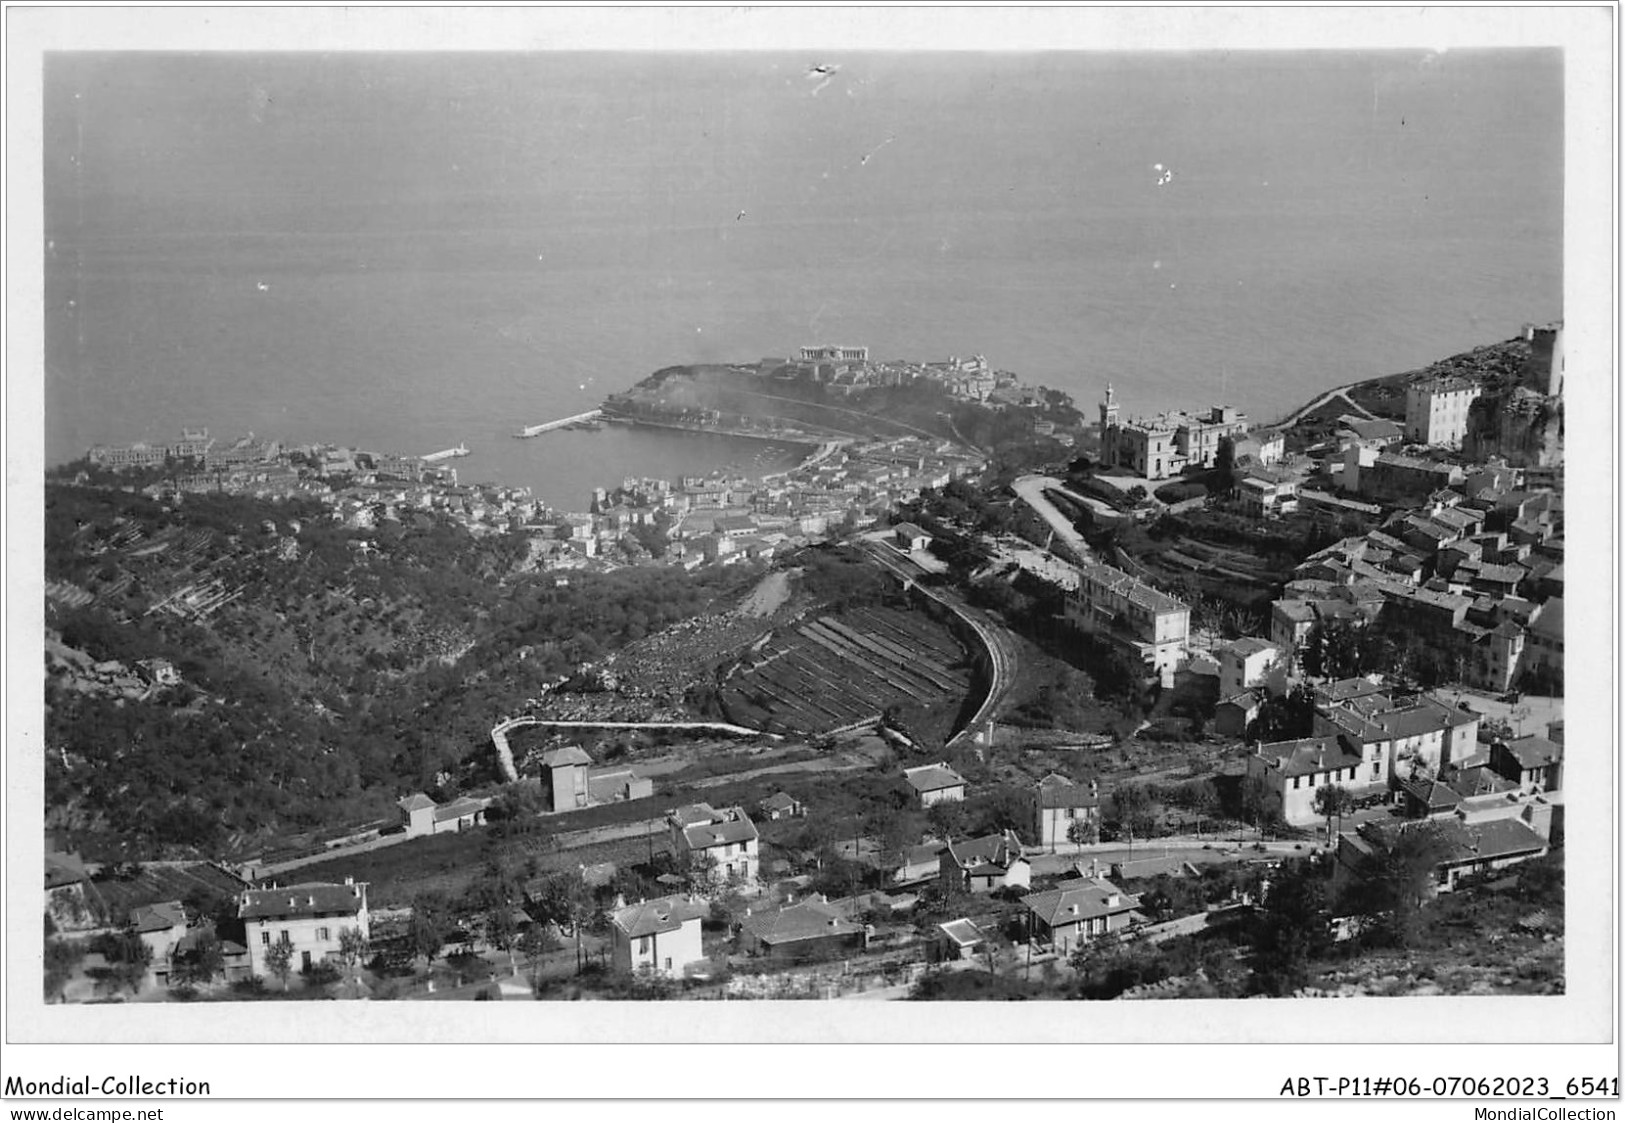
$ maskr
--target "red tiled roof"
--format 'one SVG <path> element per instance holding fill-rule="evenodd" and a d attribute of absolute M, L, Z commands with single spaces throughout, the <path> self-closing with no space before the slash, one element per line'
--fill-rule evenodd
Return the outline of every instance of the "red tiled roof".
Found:
<path fill-rule="evenodd" d="M 1426 695 L 1398 705 L 1391 704 L 1384 698 L 1376 696 L 1355 702 L 1352 706 L 1337 707 L 1327 716 L 1341 728 L 1367 742 L 1409 737 L 1465 726 L 1478 720 L 1478 714 L 1451 707 Z"/>
<path fill-rule="evenodd" d="M 1346 832 L 1340 836 L 1343 841 L 1354 843 L 1364 854 L 1371 855 L 1376 847 L 1389 847 L 1408 830 L 1434 831 L 1445 846 L 1447 852 L 1437 865 L 1449 866 L 1492 861 L 1520 855 L 1534 855 L 1547 850 L 1548 843 L 1526 825 L 1515 819 L 1494 819 L 1471 824 L 1448 817 L 1399 823 L 1371 821 L 1360 825 L 1355 832 Z"/>
<path fill-rule="evenodd" d="M 572 745 L 550 751 L 542 755 L 541 761 L 544 766 L 550 769 L 575 765 L 592 765 L 592 759 L 581 747 Z"/>
<path fill-rule="evenodd" d="M 782 944 L 821 938 L 849 936 L 864 931 L 863 927 L 844 918 L 838 911 L 821 901 L 806 901 L 774 912 L 753 914 L 742 923 L 741 928 L 762 942 L 768 944 Z"/>
<path fill-rule="evenodd" d="M 88 880 L 89 874 L 82 861 L 77 856 L 64 853 L 45 853 L 44 860 L 45 889 L 51 889 Z"/>
<path fill-rule="evenodd" d="M 1022 856 L 1020 845 L 1012 833 L 1007 832 L 965 841 L 957 845 L 950 842 L 948 848 L 957 863 L 962 867 L 989 865 L 1001 873 Z"/>
<path fill-rule="evenodd" d="M 1243 637 L 1231 642 L 1228 646 L 1228 650 L 1245 658 L 1245 657 L 1265 651 L 1278 651 L 1276 645 L 1266 640 L 1254 637 Z"/>
<path fill-rule="evenodd" d="M 1083 920 L 1108 916 L 1131 911 L 1139 905 L 1139 896 L 1126 893 L 1110 882 L 1100 877 L 1071 882 L 1064 882 L 1052 890 L 1023 897 L 1021 902 L 1049 927 L 1079 923 Z"/>
<path fill-rule="evenodd" d="M 1431 780 L 1415 780 L 1405 784 L 1405 790 L 1430 810 L 1438 809 L 1443 810 L 1457 806 L 1462 800 L 1460 794 L 1445 784 Z"/>
<path fill-rule="evenodd" d="M 1056 773 L 1051 773 L 1040 781 L 1038 787 L 1038 800 L 1041 808 L 1089 807 L 1098 805 L 1098 796 L 1094 794 L 1086 787 Z"/>
<path fill-rule="evenodd" d="M 1256 754 L 1269 762 L 1285 776 L 1298 776 L 1315 775 L 1359 766 L 1363 761 L 1360 754 L 1349 751 L 1339 737 L 1318 737 L 1260 745 Z"/>
<path fill-rule="evenodd" d="M 239 918 L 246 920 L 275 918 L 312 917 L 326 915 L 357 915 L 364 906 L 366 882 L 349 885 L 325 883 L 307 883 L 270 889 L 245 890 L 239 898 Z"/>
<path fill-rule="evenodd" d="M 462 797 L 452 802 L 436 807 L 434 817 L 437 822 L 441 822 L 458 819 L 475 814 L 486 809 L 491 801 L 470 797 Z"/>
<path fill-rule="evenodd" d="M 935 859 L 940 860 L 940 856 L 946 849 L 946 843 L 939 840 L 933 840 L 911 848 L 905 854 L 905 864 L 911 866 L 923 864 Z"/>
<path fill-rule="evenodd" d="M 1385 688 L 1362 676 L 1340 680 L 1317 687 L 1315 691 L 1329 700 L 1338 701 L 1384 693 Z"/>
<path fill-rule="evenodd" d="M 708 905 L 682 896 L 671 896 L 624 907 L 613 914 L 611 922 L 631 939 L 678 930 L 684 923 L 704 917 L 708 911 Z"/>
<path fill-rule="evenodd" d="M 905 770 L 905 779 L 916 791 L 925 792 L 941 790 L 965 785 L 966 781 L 953 770 L 945 765 L 929 765 Z"/>
<path fill-rule="evenodd" d="M 132 926 L 141 933 L 164 931 L 177 927 L 185 927 L 187 920 L 184 908 L 180 901 L 170 901 L 139 907 L 132 911 L 130 919 Z"/>
<path fill-rule="evenodd" d="M 1523 737 L 1502 742 L 1503 746 L 1520 768 L 1525 770 L 1545 767 L 1563 760 L 1563 746 L 1535 735 L 1528 735 Z"/>
<path fill-rule="evenodd" d="M 1457 864 L 1469 861 L 1491 861 L 1523 854 L 1535 854 L 1548 849 L 1548 843 L 1529 827 L 1515 819 L 1493 819 L 1475 824 L 1463 824 L 1447 820 L 1442 824 L 1446 839 L 1451 849 L 1451 855 L 1444 864 Z"/>
<path fill-rule="evenodd" d="M 717 812 L 707 804 L 700 803 L 691 805 L 685 805 L 677 808 L 669 814 L 669 818 L 675 821 L 678 826 L 683 827 L 698 823 L 707 823 L 720 818 Z"/>
<path fill-rule="evenodd" d="M 690 849 L 699 850 L 715 846 L 744 842 L 757 839 L 759 835 L 753 823 L 740 808 L 730 808 L 726 813 L 714 813 L 714 818 L 708 822 L 697 822 L 683 828 L 684 837 Z"/>
<path fill-rule="evenodd" d="M 1464 798 L 1470 798 L 1507 792 L 1517 787 L 1484 764 L 1460 765 L 1448 782 L 1451 789 Z"/>

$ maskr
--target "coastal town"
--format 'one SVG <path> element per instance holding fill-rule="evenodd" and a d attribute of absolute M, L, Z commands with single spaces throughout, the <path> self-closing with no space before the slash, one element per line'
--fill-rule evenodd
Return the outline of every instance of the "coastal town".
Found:
<path fill-rule="evenodd" d="M 268 499 L 307 498 L 319 502 L 334 520 L 358 532 L 420 516 L 443 517 L 477 535 L 520 534 L 531 544 L 530 565 L 542 570 L 610 570 L 625 564 L 705 565 L 772 557 L 776 549 L 821 540 L 836 527 L 869 526 L 921 492 L 982 471 L 986 456 L 948 438 L 907 432 L 882 438 L 796 423 L 761 423 L 746 417 L 721 418 L 715 410 L 663 415 L 629 409 L 619 418 L 629 424 L 661 425 L 760 437 L 809 449 L 800 465 L 763 477 L 730 470 L 672 480 L 631 478 L 595 490 L 580 509 L 555 511 L 523 489 L 492 483 L 461 484 L 454 460 L 468 451 L 464 445 L 422 457 L 333 446 L 294 446 L 249 434 L 231 441 L 216 440 L 205 430 L 185 430 L 175 442 L 95 446 L 86 453 L 87 468 L 123 473 L 145 470 L 163 473 L 141 490 L 155 500 L 182 501 L 188 495 L 218 493 Z M 983 359 L 919 365 L 879 364 L 870 373 L 863 349 L 809 349 L 792 369 L 813 383 L 837 386 L 897 385 L 904 377 L 940 384 L 954 400 L 1029 403 L 1033 397 L 1007 372 L 996 378 Z M 856 360 L 828 361 L 825 352 L 858 355 Z M 784 360 L 763 360 L 767 371 L 783 372 Z"/>
<path fill-rule="evenodd" d="M 427 457 L 185 432 L 171 445 L 98 446 L 48 481 L 48 503 L 114 491 L 153 508 L 65 529 L 61 572 L 47 571 L 49 696 L 197 716 L 232 704 L 169 648 L 137 650 L 116 634 L 214 634 L 273 626 L 257 599 L 330 545 L 336 573 L 397 565 L 409 534 L 455 533 L 481 561 L 477 585 L 555 598 L 657 574 L 709 598 L 679 619 L 647 612 L 577 659 L 560 639 L 511 641 L 475 667 L 495 635 L 472 621 L 418 661 L 368 656 L 366 683 L 444 678 L 481 734 L 369 768 L 365 807 L 390 811 L 281 830 L 268 820 L 192 846 L 178 828 L 117 854 L 70 793 L 48 818 L 46 994 L 50 1001 L 179 1001 L 290 998 L 1159 998 L 1267 995 L 1552 993 L 1563 986 L 1564 332 L 1555 322 L 1424 369 L 1343 386 L 1265 424 L 1224 403 L 1134 415 L 1132 379 L 1103 380 L 1096 416 L 977 357 L 936 362 L 871 361 L 866 347 L 818 345 L 752 364 L 670 369 L 607 401 L 591 421 L 757 437 L 807 448 L 801 464 L 780 473 L 608 481 L 573 511 L 554 511 L 519 487 L 458 483 L 459 448 Z M 96 747 L 64 733 L 47 748 L 63 794 L 103 767 Z M 228 534 L 186 524 L 187 512 L 228 496 L 269 514 Z M 358 669 L 347 668 L 347 691 L 306 703 L 324 728 L 363 711 Z M 362 574 L 335 596 L 362 620 L 387 607 Z M 477 708 L 494 676 L 533 666 L 523 690 Z M 302 666 L 329 675 L 314 624 Z M 1474 929 L 1496 933 L 1486 965 Z"/>

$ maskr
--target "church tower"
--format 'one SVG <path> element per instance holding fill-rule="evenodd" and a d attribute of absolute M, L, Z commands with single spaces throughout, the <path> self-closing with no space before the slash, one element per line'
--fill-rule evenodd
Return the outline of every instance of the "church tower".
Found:
<path fill-rule="evenodd" d="M 1109 466 L 1116 464 L 1119 424 L 1119 407 L 1115 399 L 1113 386 L 1108 382 L 1104 400 L 1099 403 L 1101 464 Z"/>

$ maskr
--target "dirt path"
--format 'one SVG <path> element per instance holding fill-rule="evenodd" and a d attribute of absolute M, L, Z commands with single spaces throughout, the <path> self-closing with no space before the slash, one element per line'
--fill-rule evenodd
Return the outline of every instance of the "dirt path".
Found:
<path fill-rule="evenodd" d="M 1078 496 L 1066 490 L 1058 478 L 1044 476 L 1024 476 L 1012 483 L 1012 490 L 1048 524 L 1057 536 L 1072 552 L 1075 558 L 1082 560 L 1092 560 L 1093 554 L 1083 537 L 1072 524 L 1043 494 L 1046 489 L 1057 490 L 1096 509 L 1107 505 L 1088 497 Z M 1116 511 L 1110 511 L 1111 518 L 1120 517 Z"/>
<path fill-rule="evenodd" d="M 761 618 L 770 617 L 788 600 L 791 591 L 790 580 L 792 574 L 799 573 L 799 569 L 791 571 L 776 570 L 763 578 L 737 608 L 739 615 Z"/>
<path fill-rule="evenodd" d="M 842 751 L 822 758 L 771 765 L 696 781 L 693 786 L 700 788 L 712 787 L 776 773 L 807 773 L 853 771 L 875 768 L 880 762 L 886 750 L 882 744 L 879 757 L 863 748 Z"/>
<path fill-rule="evenodd" d="M 1315 411 L 1335 399 L 1341 397 L 1351 410 L 1368 419 L 1376 419 L 1369 411 L 1347 396 L 1347 392 L 1364 383 L 1357 382 L 1328 391 L 1288 414 L 1273 424 L 1270 428 L 1285 428 L 1295 424 L 1304 416 Z"/>

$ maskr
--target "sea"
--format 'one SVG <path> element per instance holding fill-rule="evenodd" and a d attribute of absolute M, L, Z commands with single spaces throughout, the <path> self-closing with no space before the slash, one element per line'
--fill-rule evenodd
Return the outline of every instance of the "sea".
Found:
<path fill-rule="evenodd" d="M 514 440 L 514 429 L 583 411 L 665 365 L 785 357 L 810 344 L 866 345 L 874 358 L 938 359 L 979 354 L 1028 381 L 1065 390 L 1090 415 L 1109 382 L 1128 415 L 1230 402 L 1266 422 L 1332 384 L 1409 369 L 1563 315 L 1563 61 L 1555 49 L 1444 52 L 864 53 L 193 54 L 56 52 L 45 63 L 44 425 L 47 463 L 69 461 L 94 443 L 171 439 L 184 427 L 420 455 L 466 442 L 459 477 L 521 485 L 567 510 L 628 475 L 671 477 L 731 465 L 753 473 L 783 469 L 805 450 L 747 440 L 615 427 Z"/>

